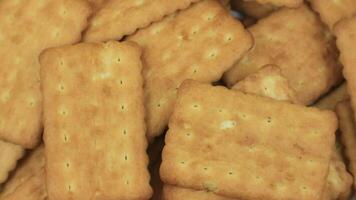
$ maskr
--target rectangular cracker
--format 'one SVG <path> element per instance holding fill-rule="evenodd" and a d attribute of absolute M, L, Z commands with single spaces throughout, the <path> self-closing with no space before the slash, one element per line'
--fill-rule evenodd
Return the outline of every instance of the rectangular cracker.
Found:
<path fill-rule="evenodd" d="M 7 177 L 8 179 L 9 172 L 13 170 L 16 166 L 18 160 L 22 157 L 24 153 L 24 149 L 21 146 L 6 142 L 0 140 L 0 184 L 6 181 Z"/>
<path fill-rule="evenodd" d="M 91 20 L 88 28 L 83 39 L 86 41 L 99 41 L 118 40 L 122 39 L 125 35 L 129 35 L 133 33 L 139 28 L 143 28 L 154 22 L 159 21 L 165 16 L 173 13 L 178 10 L 187 8 L 191 3 L 201 1 L 199 0 L 148 0 L 109 0 L 105 4 L 95 15 Z"/>
<path fill-rule="evenodd" d="M 314 106 L 320 109 L 334 110 L 337 103 L 338 103 L 341 101 L 348 99 L 349 97 L 347 90 L 347 85 L 348 84 L 344 83 L 343 84 L 336 88 L 324 97 L 317 101 L 317 102 Z"/>
<path fill-rule="evenodd" d="M 281 75 L 279 67 L 274 66 L 270 65 L 263 68 L 256 73 L 252 74 L 248 76 L 243 80 L 237 83 L 232 89 L 236 89 L 246 93 L 250 93 L 258 95 L 272 98 L 272 99 L 288 101 L 295 103 L 298 103 L 295 96 L 295 91 L 289 87 L 288 81 Z M 326 186 L 324 190 L 322 199 L 326 200 L 335 199 L 346 199 L 350 193 L 350 187 L 352 183 L 352 178 L 350 174 L 346 171 L 345 165 L 338 152 L 335 147 L 333 151 L 332 158 L 329 167 Z M 331 97 L 330 97 L 330 99 L 336 99 Z"/>
<path fill-rule="evenodd" d="M 0 139 L 29 148 L 34 148 L 39 141 L 42 128 L 42 103 L 40 89 L 39 73 L 40 67 L 38 61 L 38 57 L 41 51 L 47 48 L 76 42 L 81 39 L 81 33 L 87 24 L 86 20 L 91 11 L 90 7 L 86 1 L 82 0 L 15 0 L 0 0 L 0 78 L 0 119 Z"/>
<path fill-rule="evenodd" d="M 234 199 L 217 195 L 213 193 L 207 191 L 195 190 L 186 188 L 182 188 L 168 185 L 164 185 L 163 190 L 163 200 L 236 200 L 238 199 Z"/>
<path fill-rule="evenodd" d="M 20 200 L 24 199 L 29 200 L 45 200 L 47 197 L 45 186 L 45 175 L 44 168 L 45 162 L 43 146 L 40 146 L 31 152 L 26 159 L 21 162 L 19 166 L 11 177 L 6 183 L 0 195 L 0 200 Z"/>
<path fill-rule="evenodd" d="M 241 81 L 235 84 L 232 88 L 246 93 L 254 94 L 266 97 L 269 97 L 276 100 L 287 101 L 294 103 L 299 103 L 297 98 L 296 93 L 290 86 L 287 79 L 283 76 L 279 67 L 272 65 L 267 65 L 255 73 L 251 74 Z"/>
<path fill-rule="evenodd" d="M 356 110 L 356 52 L 356 45 L 355 47 L 356 39 L 356 16 L 348 19 L 343 20 L 337 24 L 334 31 L 337 38 L 337 45 L 340 51 L 340 60 L 344 67 L 343 72 L 344 76 L 347 81 L 347 90 L 351 98 L 351 103 L 353 110 Z M 356 120 L 356 114 L 355 117 Z"/>
<path fill-rule="evenodd" d="M 348 167 L 350 172 L 352 173 L 355 178 L 356 176 L 356 125 L 353 111 L 350 104 L 350 101 L 344 101 L 339 103 L 338 103 L 336 107 L 336 112 L 338 116 L 339 120 L 339 124 L 341 132 L 341 140 L 344 146 L 344 151 L 347 158 L 349 162 L 349 166 Z M 356 179 L 354 179 L 354 183 L 353 185 L 356 190 Z"/>
<path fill-rule="evenodd" d="M 220 79 L 224 71 L 230 68 L 252 45 L 252 39 L 250 35 L 243 27 L 240 22 L 232 17 L 229 13 L 219 2 L 212 0 L 203 0 L 203 1 L 193 5 L 188 9 L 172 15 L 157 23 L 155 23 L 145 29 L 140 30 L 134 35 L 129 37 L 128 40 L 136 42 L 144 48 L 143 58 L 146 65 L 144 69 L 145 85 L 145 91 L 147 115 L 148 137 L 152 138 L 161 134 L 167 126 L 169 117 L 171 115 L 176 97 L 177 89 L 184 80 L 191 79 L 207 82 L 214 82 Z"/>
<path fill-rule="evenodd" d="M 44 100 L 44 133 L 48 195 L 50 199 L 128 199 L 148 199 L 152 193 L 149 183 L 149 174 L 147 169 L 148 159 L 146 152 L 147 143 L 145 133 L 143 94 L 143 79 L 141 74 L 142 66 L 140 58 L 141 50 L 136 44 L 128 42 L 120 43 L 114 41 L 106 43 L 84 43 L 73 46 L 66 46 L 45 51 L 40 57 L 41 67 L 41 76 Z"/>
<path fill-rule="evenodd" d="M 316 14 L 311 11 L 307 6 L 304 5 L 297 9 L 290 9 L 286 8 L 278 10 L 267 17 L 260 20 L 254 25 L 249 28 L 255 40 L 255 47 L 250 51 L 232 68 L 224 75 L 224 81 L 230 86 L 256 71 L 267 64 L 273 64 L 280 67 L 283 75 L 287 78 L 291 86 L 297 93 L 298 99 L 304 104 L 310 104 L 324 94 L 334 85 L 341 81 L 342 77 L 341 71 L 342 67 L 338 61 L 338 57 L 337 50 L 334 44 L 334 40 L 330 34 L 323 25 Z"/>
<path fill-rule="evenodd" d="M 168 132 L 165 141 L 160 172 L 162 180 L 167 184 L 200 190 L 207 190 L 219 195 L 244 199 L 264 199 L 268 200 L 281 199 L 297 199 L 314 200 L 320 198 L 325 184 L 332 148 L 335 141 L 334 133 L 337 127 L 337 120 L 332 112 L 315 109 L 261 97 L 244 94 L 238 91 L 231 91 L 222 87 L 216 87 L 187 80 L 180 88 L 174 112 L 170 120 Z"/>
<path fill-rule="evenodd" d="M 313 9 L 318 13 L 319 13 L 321 20 L 332 30 L 334 26 L 336 23 L 344 18 L 347 18 L 353 16 L 356 12 L 356 4 L 354 0 L 309 0 L 311 4 Z"/>

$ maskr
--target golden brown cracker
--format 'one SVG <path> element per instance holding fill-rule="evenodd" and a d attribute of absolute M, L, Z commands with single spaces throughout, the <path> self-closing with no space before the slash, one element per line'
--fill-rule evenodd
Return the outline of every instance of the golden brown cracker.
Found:
<path fill-rule="evenodd" d="M 143 94 L 143 79 L 141 74 L 142 66 L 140 58 L 142 50 L 135 44 L 130 42 L 120 43 L 114 41 L 106 43 L 82 43 L 77 45 L 61 47 L 45 51 L 40 57 L 41 67 L 41 76 L 44 100 L 44 134 L 46 162 L 47 184 L 48 195 L 50 199 L 143 199 L 148 199 L 152 192 L 149 183 L 149 174 L 147 169 L 148 159 L 146 152 L 147 143 L 145 133 Z"/>
<path fill-rule="evenodd" d="M 2 141 L 0 139 L 0 184 L 6 181 L 7 177 L 8 179 L 9 172 L 13 170 L 16 166 L 18 160 L 22 157 L 24 153 L 24 149 L 21 146 Z"/>
<path fill-rule="evenodd" d="M 337 45 L 340 51 L 340 60 L 344 67 L 343 72 L 344 76 L 347 81 L 347 90 L 351 98 L 351 104 L 354 110 L 356 110 L 356 52 L 356 45 L 355 47 L 356 39 L 356 16 L 348 19 L 343 20 L 336 25 L 335 30 L 335 34 L 337 38 Z"/>
<path fill-rule="evenodd" d="M 45 174 L 44 169 L 45 161 L 43 149 L 43 146 L 40 146 L 32 152 L 30 154 L 26 159 L 21 162 L 19 166 L 11 177 L 6 183 L 0 195 L 0 200 L 20 200 L 24 199 L 29 200 L 45 200 L 47 196 L 45 186 Z"/>
<path fill-rule="evenodd" d="M 332 30 L 335 24 L 344 18 L 352 17 L 351 16 L 356 14 L 356 4 L 354 0 L 309 0 L 314 10 L 319 13 L 321 20 Z"/>
<path fill-rule="evenodd" d="M 232 0 L 231 3 L 231 5 L 233 9 L 243 13 L 245 15 L 252 18 L 257 19 L 263 18 L 267 16 L 271 13 L 279 8 L 280 7 L 275 6 L 271 4 L 261 4 L 254 0 L 250 1 L 238 0 Z"/>
<path fill-rule="evenodd" d="M 163 199 L 161 200 L 238 200 L 236 199 L 232 199 L 230 198 L 217 195 L 211 192 L 195 190 L 190 189 L 186 188 L 182 188 L 168 185 L 164 185 L 163 190 Z"/>
<path fill-rule="evenodd" d="M 339 120 L 339 124 L 341 132 L 341 140 L 344 146 L 344 151 L 347 158 L 349 162 L 349 167 L 348 165 L 349 170 L 353 175 L 355 178 L 356 174 L 356 125 L 353 111 L 351 107 L 350 101 L 343 101 L 339 103 L 338 103 L 336 107 L 336 112 L 338 116 Z M 354 177 L 354 181 L 353 185 L 356 190 L 356 180 Z"/>
<path fill-rule="evenodd" d="M 297 103 L 295 95 L 295 91 L 289 87 L 288 81 L 282 76 L 278 67 L 274 66 L 266 66 L 260 70 L 256 73 L 249 76 L 243 80 L 237 83 L 233 88 L 241 91 L 247 93 L 252 93 L 258 95 L 272 98 L 278 100 L 290 101 L 296 103 Z M 352 183 L 352 178 L 346 170 L 345 165 L 335 146 L 332 156 L 333 155 L 330 163 L 329 168 L 327 180 L 327 185 L 324 190 L 322 199 L 326 200 L 335 199 L 346 199 L 350 193 L 350 187 Z"/>
<path fill-rule="evenodd" d="M 337 103 L 344 100 L 348 99 L 349 97 L 347 90 L 347 86 L 346 83 L 343 83 L 343 84 L 336 88 L 328 94 L 319 100 L 317 102 L 314 106 L 319 108 L 320 109 L 334 110 Z"/>
<path fill-rule="evenodd" d="M 335 149 L 332 154 L 331 161 L 329 167 L 329 171 L 327 179 L 326 187 L 323 194 L 322 200 L 332 200 L 336 199 L 341 200 L 348 200 L 351 192 L 351 188 L 353 180 L 353 177 L 347 172 L 345 164 L 342 158 L 339 154 L 336 149 Z"/>
<path fill-rule="evenodd" d="M 233 198 L 250 199 L 317 199 L 321 197 L 327 173 L 337 125 L 337 120 L 333 113 L 303 106 L 242 93 L 238 91 L 231 91 L 222 87 L 216 87 L 187 80 L 180 88 L 173 115 L 170 119 L 169 128 L 165 141 L 160 172 L 162 180 L 167 184 L 199 190 L 207 190 L 216 194 Z"/>
<path fill-rule="evenodd" d="M 146 27 L 153 22 L 160 21 L 165 16 L 175 12 L 175 11 L 186 8 L 192 3 L 200 1 L 201 0 L 173 0 L 169 1 L 165 0 L 152 0 L 148 1 L 142 0 L 109 0 L 95 15 L 91 20 L 88 28 L 83 39 L 86 41 L 99 41 L 118 40 L 122 39 L 125 35 L 129 35 L 135 32 L 137 29 Z"/>
<path fill-rule="evenodd" d="M 29 148 L 33 148 L 39 142 L 42 126 L 42 115 L 39 69 L 38 57 L 41 51 L 47 48 L 76 42 L 80 40 L 82 31 L 86 25 L 86 21 L 91 11 L 90 7 L 85 0 L 15 0 L 0 0 L 0 77 L 5 77 L 0 79 L 0 139 Z"/>
<path fill-rule="evenodd" d="M 293 103 L 299 103 L 299 102 L 296 96 L 296 92 L 290 87 L 287 79 L 283 76 L 279 67 L 271 65 L 267 65 L 257 72 L 248 76 L 241 81 L 235 84 L 232 88 L 244 92 L 272 98 L 273 99 L 285 101 L 289 101 Z"/>
<path fill-rule="evenodd" d="M 204 0 L 201 2 L 193 5 L 188 9 L 166 18 L 163 21 L 156 23 L 145 29 L 140 30 L 128 39 L 136 42 L 144 48 L 143 59 L 146 65 L 144 69 L 146 105 L 147 113 L 148 138 L 152 138 L 161 134 L 168 123 L 169 116 L 171 115 L 176 97 L 177 89 L 184 80 L 191 79 L 207 82 L 213 82 L 219 80 L 224 72 L 229 68 L 251 47 L 252 41 L 250 34 L 244 29 L 240 22 L 233 18 L 225 8 L 216 1 L 210 0 Z"/>
<path fill-rule="evenodd" d="M 255 40 L 254 48 L 248 53 L 232 68 L 224 75 L 225 82 L 230 86 L 241 80 L 250 74 L 255 72 L 259 69 L 267 64 L 274 64 L 280 67 L 284 76 L 288 79 L 290 85 L 297 93 L 298 99 L 304 104 L 310 104 L 326 92 L 334 85 L 341 81 L 341 67 L 337 60 L 338 55 L 333 44 L 333 39 L 318 18 L 310 9 L 305 6 L 295 9 L 289 9 L 285 8 L 275 12 L 249 28 Z"/>

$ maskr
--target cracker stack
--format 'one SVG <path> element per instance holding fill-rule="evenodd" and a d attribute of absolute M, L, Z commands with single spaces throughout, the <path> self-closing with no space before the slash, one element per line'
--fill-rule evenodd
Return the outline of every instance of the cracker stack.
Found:
<path fill-rule="evenodd" d="M 0 0 L 0 200 L 351 200 L 356 188 L 356 96 L 356 3 L 352 0 L 100 0 Z"/>

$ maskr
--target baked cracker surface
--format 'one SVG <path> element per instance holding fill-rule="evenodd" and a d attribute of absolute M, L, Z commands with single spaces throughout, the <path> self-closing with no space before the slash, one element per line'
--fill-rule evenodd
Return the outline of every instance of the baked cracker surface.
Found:
<path fill-rule="evenodd" d="M 233 198 L 250 199 L 317 199 L 321 197 L 328 170 L 331 153 L 334 143 L 334 134 L 337 127 L 337 120 L 333 113 L 303 106 L 256 96 L 249 95 L 236 91 L 230 91 L 222 87 L 215 87 L 191 81 L 187 81 L 181 86 L 174 112 L 170 120 L 168 132 L 165 141 L 160 172 L 162 180 L 167 184 L 199 190 L 207 190 L 216 194 Z"/>
<path fill-rule="evenodd" d="M 40 58 L 42 83 L 44 100 L 44 134 L 48 195 L 50 199 L 125 199 L 129 200 L 148 199 L 152 192 L 149 183 L 149 174 L 147 169 L 148 159 L 146 152 L 147 143 L 145 133 L 143 94 L 142 64 L 140 59 L 141 49 L 135 44 L 131 42 L 120 43 L 112 41 L 107 43 L 83 43 L 72 46 L 66 46 L 48 50 L 43 53 Z"/>
<path fill-rule="evenodd" d="M 175 11 L 186 8 L 192 3 L 200 1 L 201 0 L 169 0 L 171 1 L 163 0 L 108 0 L 93 17 L 90 22 L 89 27 L 85 34 L 84 39 L 86 41 L 96 41 L 119 40 L 126 35 L 134 33 L 137 29 L 146 27 L 153 22 L 160 21 L 165 16 L 175 12 Z"/>
<path fill-rule="evenodd" d="M 143 49 L 145 88 L 145 102 L 147 110 L 147 119 L 148 137 L 152 138 L 161 134 L 164 130 L 168 123 L 168 120 L 173 110 L 178 88 L 183 81 L 187 79 L 192 79 L 207 82 L 213 82 L 219 80 L 224 72 L 232 66 L 252 45 L 252 40 L 250 34 L 246 31 L 238 20 L 234 19 L 224 7 L 219 2 L 211 0 L 203 0 L 203 1 L 193 5 L 188 9 L 167 17 L 163 20 L 137 32 L 128 38 L 129 41 L 137 42 Z"/>
<path fill-rule="evenodd" d="M 81 33 L 87 23 L 87 18 L 91 12 L 90 6 L 85 0 L 0 0 L 0 77 L 2 77 L 0 81 L 0 139 L 29 148 L 35 147 L 39 142 L 42 129 L 42 102 L 40 88 L 40 79 L 39 74 L 40 66 L 37 58 L 43 49 L 76 42 L 81 39 Z"/>
<path fill-rule="evenodd" d="M 248 28 L 254 38 L 255 43 L 254 48 L 250 51 L 224 75 L 224 81 L 230 86 L 241 80 L 250 74 L 254 73 L 267 64 L 273 64 L 280 67 L 283 75 L 287 78 L 291 87 L 297 92 L 298 99 L 304 104 L 311 104 L 332 87 L 342 80 L 342 76 L 341 72 L 342 68 L 338 60 L 337 50 L 334 44 L 334 39 L 330 33 L 323 25 L 316 14 L 311 11 L 307 6 L 304 5 L 299 8 L 293 9 L 283 8 L 260 20 L 254 25 Z"/>

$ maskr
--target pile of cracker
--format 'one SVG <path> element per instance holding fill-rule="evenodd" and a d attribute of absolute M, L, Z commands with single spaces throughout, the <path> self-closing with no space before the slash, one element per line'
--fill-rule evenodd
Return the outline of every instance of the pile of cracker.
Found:
<path fill-rule="evenodd" d="M 350 200 L 356 187 L 356 111 L 356 65 L 356 0 L 132 0 L 0 0 L 0 200 L 227 200 Z"/>

